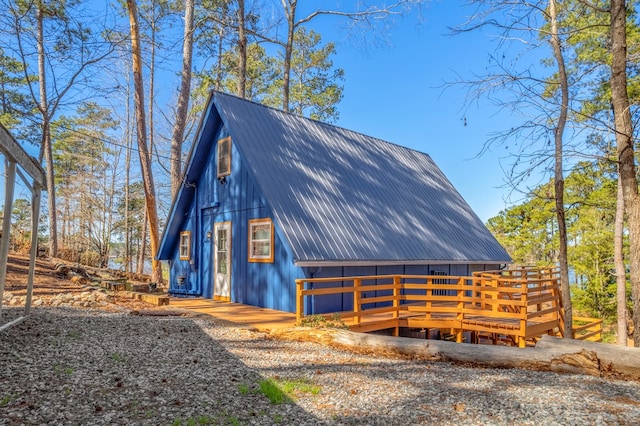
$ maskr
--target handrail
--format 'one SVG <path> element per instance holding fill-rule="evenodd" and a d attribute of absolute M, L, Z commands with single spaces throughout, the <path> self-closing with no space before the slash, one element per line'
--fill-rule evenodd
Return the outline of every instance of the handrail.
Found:
<path fill-rule="evenodd" d="M 533 271 L 522 269 L 510 269 L 493 274 L 485 271 L 477 272 L 470 276 L 454 276 L 398 274 L 296 279 L 296 318 L 299 323 L 304 316 L 305 297 L 319 297 L 342 294 L 353 294 L 352 310 L 339 313 L 342 319 L 350 319 L 352 328 L 379 321 L 389 325 L 389 314 L 397 333 L 400 322 L 430 324 L 444 321 L 456 331 L 459 340 L 463 330 L 487 331 L 493 328 L 509 328 L 509 333 L 522 347 L 526 339 L 533 337 L 530 333 L 544 334 L 557 331 L 561 323 L 559 276 L 551 269 Z M 598 335 L 598 323 L 578 329 L 578 335 Z M 340 285 L 328 286 L 333 283 Z"/>

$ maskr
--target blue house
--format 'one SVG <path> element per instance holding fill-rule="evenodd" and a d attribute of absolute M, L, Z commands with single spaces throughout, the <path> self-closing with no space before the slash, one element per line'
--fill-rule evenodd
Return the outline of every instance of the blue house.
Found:
<path fill-rule="evenodd" d="M 302 278 L 394 274 L 468 275 L 476 271 L 496 269 L 512 260 L 427 154 L 338 127 L 287 113 L 215 91 L 209 99 L 188 157 L 181 187 L 174 198 L 157 257 L 170 265 L 170 294 L 203 297 L 292 312 L 296 312 L 295 279 Z M 307 310 L 331 312 L 350 309 L 350 301 L 337 296 Z"/>

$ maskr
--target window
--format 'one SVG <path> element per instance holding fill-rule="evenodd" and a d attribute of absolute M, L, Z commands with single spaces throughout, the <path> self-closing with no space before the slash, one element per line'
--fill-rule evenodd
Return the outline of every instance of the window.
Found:
<path fill-rule="evenodd" d="M 229 253 L 228 236 L 228 227 L 220 227 L 217 231 L 217 239 L 216 237 L 217 245 L 216 249 L 217 251 L 216 255 L 217 263 L 217 274 L 227 274 L 228 268 Z"/>
<path fill-rule="evenodd" d="M 180 233 L 180 237 L 179 252 L 180 260 L 191 260 L 191 246 L 190 242 L 191 238 L 191 231 L 184 231 Z"/>
<path fill-rule="evenodd" d="M 274 241 L 273 224 L 271 219 L 255 219 L 249 221 L 249 262 L 273 262 L 274 258 Z"/>
<path fill-rule="evenodd" d="M 230 175 L 231 171 L 231 137 L 227 137 L 218 141 L 217 150 L 217 177 L 219 178 L 224 177 Z"/>
<path fill-rule="evenodd" d="M 450 295 L 447 290 L 433 290 L 433 295 L 438 296 L 445 296 Z M 432 281 L 433 284 L 447 284 L 449 283 L 447 279 L 442 278 L 442 279 L 437 278 L 433 278 Z M 442 271 L 435 271 L 431 270 L 429 275 L 436 276 L 447 276 L 446 272 Z M 455 295 L 455 293 L 452 294 Z"/>

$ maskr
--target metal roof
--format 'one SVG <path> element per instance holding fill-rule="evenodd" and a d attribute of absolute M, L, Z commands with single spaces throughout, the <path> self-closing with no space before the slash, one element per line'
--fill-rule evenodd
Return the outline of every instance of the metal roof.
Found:
<path fill-rule="evenodd" d="M 215 108 L 273 212 L 279 228 L 290 245 L 297 265 L 304 266 L 319 264 L 502 263 L 511 262 L 509 256 L 429 156 L 424 153 L 331 125 L 290 114 L 216 91 L 212 97 Z"/>

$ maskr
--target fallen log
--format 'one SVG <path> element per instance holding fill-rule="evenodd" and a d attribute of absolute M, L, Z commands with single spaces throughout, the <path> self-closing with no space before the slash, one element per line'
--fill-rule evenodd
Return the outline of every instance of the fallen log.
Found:
<path fill-rule="evenodd" d="M 358 352 L 437 361 L 448 361 L 497 368 L 513 368 L 601 376 L 607 374 L 615 374 L 640 380 L 640 348 L 629 348 L 628 363 L 613 362 L 615 346 L 588 342 L 574 341 L 568 346 L 550 343 L 542 346 L 522 348 L 503 346 L 479 345 L 436 340 L 414 339 L 353 332 L 346 330 L 296 327 L 294 328 L 272 330 L 270 335 L 277 338 L 316 342 Z M 610 346 L 606 351 L 593 345 Z M 600 358 L 599 354 L 604 355 L 605 362 Z M 586 342 L 590 345 L 581 346 Z"/>
<path fill-rule="evenodd" d="M 624 347 L 611 344 L 604 344 L 602 343 L 559 338 L 545 335 L 536 345 L 536 349 L 543 350 L 553 349 L 568 353 L 579 349 L 583 349 L 595 353 L 600 361 L 602 370 L 606 372 L 619 373 L 631 377 L 640 378 L 640 348 L 630 347 Z"/>

